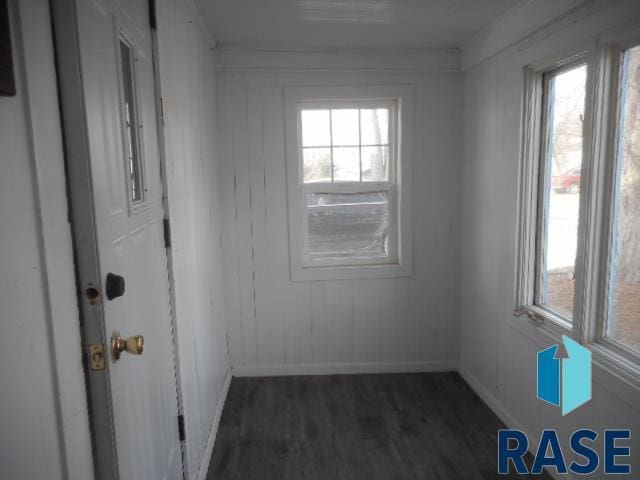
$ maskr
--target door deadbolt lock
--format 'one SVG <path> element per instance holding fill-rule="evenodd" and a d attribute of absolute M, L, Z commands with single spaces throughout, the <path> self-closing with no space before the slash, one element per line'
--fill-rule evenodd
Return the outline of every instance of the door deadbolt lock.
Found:
<path fill-rule="evenodd" d="M 108 273 L 106 277 L 106 281 L 105 292 L 108 300 L 112 300 L 119 297 L 123 296 L 125 292 L 125 280 L 123 276 L 117 275 L 112 273 Z"/>
<path fill-rule="evenodd" d="M 141 335 L 132 336 L 127 338 L 122 338 L 120 334 L 117 331 L 112 334 L 111 341 L 112 355 L 113 359 L 117 361 L 120 357 L 120 353 L 127 352 L 134 355 L 142 355 L 144 348 L 144 337 Z"/>

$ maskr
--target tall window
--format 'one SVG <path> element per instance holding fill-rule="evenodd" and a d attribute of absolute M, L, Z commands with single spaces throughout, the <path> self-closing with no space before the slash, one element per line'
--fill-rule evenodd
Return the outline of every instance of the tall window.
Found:
<path fill-rule="evenodd" d="M 634 42 L 600 39 L 601 45 L 596 52 L 582 52 L 566 62 L 559 62 L 550 68 L 528 68 L 527 73 L 522 164 L 518 290 L 516 314 L 548 327 L 552 333 L 566 333 L 588 345 L 603 364 L 640 385 L 640 34 Z"/>
<path fill-rule="evenodd" d="M 611 229 L 610 258 L 607 280 L 607 297 L 608 305 L 606 316 L 605 335 L 624 347 L 640 354 L 640 45 L 623 51 L 620 56 L 619 114 L 615 147 L 616 163 L 614 171 L 612 192 L 613 212 Z"/>
<path fill-rule="evenodd" d="M 542 123 L 543 129 L 540 172 L 540 195 L 539 210 L 540 226 L 538 234 L 537 294 L 536 303 L 559 315 L 563 319 L 570 322 L 573 316 L 575 288 L 575 271 L 583 150 L 583 132 L 587 67 L 584 63 L 546 73 L 543 79 L 544 89 L 543 96 L 544 106 Z"/>
<path fill-rule="evenodd" d="M 407 153 L 402 147 L 400 137 L 407 134 L 401 118 L 400 98 L 332 98 L 321 100 L 309 99 L 297 89 L 298 94 L 289 99 L 287 136 L 290 146 L 288 153 L 292 277 L 299 279 L 339 278 L 390 274 L 380 267 L 396 267 L 396 274 L 407 251 L 403 251 L 401 244 L 401 229 L 402 195 L 407 193 L 401 188 L 400 165 L 405 166 Z"/>

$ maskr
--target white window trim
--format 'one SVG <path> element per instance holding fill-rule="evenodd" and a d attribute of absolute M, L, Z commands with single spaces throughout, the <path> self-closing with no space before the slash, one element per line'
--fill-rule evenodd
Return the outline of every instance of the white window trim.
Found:
<path fill-rule="evenodd" d="M 618 59 L 623 49 L 640 44 L 640 29 L 635 27 L 627 30 L 617 28 L 593 41 L 585 48 L 574 48 L 574 56 L 564 54 L 525 68 L 521 154 L 519 182 L 518 252 L 514 316 L 529 324 L 541 329 L 558 341 L 561 335 L 568 335 L 592 349 L 594 363 L 636 388 L 640 388 L 640 354 L 605 336 L 604 328 L 607 311 L 610 260 L 609 256 L 613 216 L 613 177 L 618 159 L 613 153 L 616 148 L 618 124 Z M 578 56 L 584 56 L 588 66 L 580 205 L 576 270 L 576 285 L 573 321 L 570 325 L 561 317 L 535 304 L 536 263 L 538 258 L 535 246 L 538 233 L 539 178 L 542 116 L 543 76 L 546 71 L 555 70 L 563 64 L 562 59 L 573 64 Z"/>
<path fill-rule="evenodd" d="M 585 102 L 585 126 L 583 140 L 583 172 L 588 169 L 589 129 L 588 125 L 591 117 L 589 90 L 591 70 L 588 53 L 584 48 L 579 48 L 571 55 L 560 55 L 525 69 L 525 86 L 523 104 L 524 111 L 522 129 L 521 158 L 519 188 L 520 193 L 518 247 L 518 265 L 515 315 L 525 317 L 538 324 L 543 325 L 555 335 L 569 335 L 573 338 L 580 338 L 578 318 L 581 310 L 581 299 L 577 286 L 575 291 L 573 317 L 571 321 L 559 314 L 538 304 L 540 285 L 539 271 L 543 262 L 544 248 L 538 240 L 544 234 L 544 230 L 539 228 L 543 217 L 541 192 L 545 189 L 539 182 L 543 171 L 543 146 L 546 141 L 545 122 L 543 116 L 546 111 L 544 103 L 545 74 L 558 71 L 587 62 L 588 66 L 587 79 L 587 92 Z M 580 187 L 581 197 L 579 229 L 575 270 L 576 286 L 580 283 L 582 273 L 584 224 L 582 220 L 585 203 L 582 199 L 588 174 L 583 174 Z"/>
<path fill-rule="evenodd" d="M 284 90 L 285 104 L 286 150 L 289 229 L 290 273 L 292 281 L 398 277 L 411 275 L 412 261 L 411 208 L 411 167 L 413 152 L 413 88 L 408 85 L 391 85 L 369 86 L 286 86 Z M 304 193 L 314 190 L 316 184 L 303 184 L 301 172 L 299 109 L 301 104 L 337 104 L 362 108 L 371 105 L 386 105 L 395 104 L 392 115 L 389 141 L 390 149 L 390 177 L 388 182 L 377 182 L 317 184 L 322 191 L 351 192 L 356 188 L 361 191 L 388 190 L 390 209 L 395 218 L 391 223 L 390 241 L 398 243 L 390 248 L 391 257 L 384 259 L 384 263 L 365 259 L 342 261 L 311 262 L 303 257 L 307 231 L 302 198 Z"/>

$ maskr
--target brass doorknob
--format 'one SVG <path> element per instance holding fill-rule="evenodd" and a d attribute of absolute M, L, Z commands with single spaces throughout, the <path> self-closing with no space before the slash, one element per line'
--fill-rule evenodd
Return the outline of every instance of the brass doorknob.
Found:
<path fill-rule="evenodd" d="M 111 340 L 112 353 L 114 360 L 118 360 L 120 358 L 120 354 L 125 351 L 131 354 L 140 355 L 143 353 L 144 345 L 144 337 L 141 335 L 132 336 L 125 339 L 120 336 L 119 332 L 115 331 L 112 335 Z"/>

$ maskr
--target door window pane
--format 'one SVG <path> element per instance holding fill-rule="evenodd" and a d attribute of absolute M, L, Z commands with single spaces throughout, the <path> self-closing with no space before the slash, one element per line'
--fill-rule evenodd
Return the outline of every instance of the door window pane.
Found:
<path fill-rule="evenodd" d="M 346 194 L 307 193 L 308 237 L 308 253 L 312 260 L 355 258 L 379 258 L 388 256 L 389 214 L 389 206 L 388 191 Z"/>
<path fill-rule="evenodd" d="M 617 149 L 618 161 L 615 189 L 615 208 L 610 286 L 610 301 L 607 330 L 608 336 L 634 350 L 640 352 L 640 46 L 627 50 L 624 54 L 622 66 L 621 99 L 621 114 Z"/>
<path fill-rule="evenodd" d="M 129 191 L 130 201 L 134 203 L 143 200 L 142 171 L 140 161 L 140 145 L 138 135 L 138 117 L 137 106 L 135 98 L 134 67 L 134 55 L 132 49 L 128 44 L 121 40 L 120 44 L 122 80 L 122 94 L 125 153 L 127 173 L 129 177 Z"/>
<path fill-rule="evenodd" d="M 545 123 L 546 127 L 542 170 L 546 176 L 544 180 L 541 205 L 544 225 L 543 231 L 540 288 L 538 295 L 538 303 L 570 320 L 572 319 L 575 290 L 575 262 L 576 258 L 582 164 L 583 128 L 587 69 L 585 64 L 570 69 L 552 73 L 545 77 L 545 90 L 546 108 Z"/>

